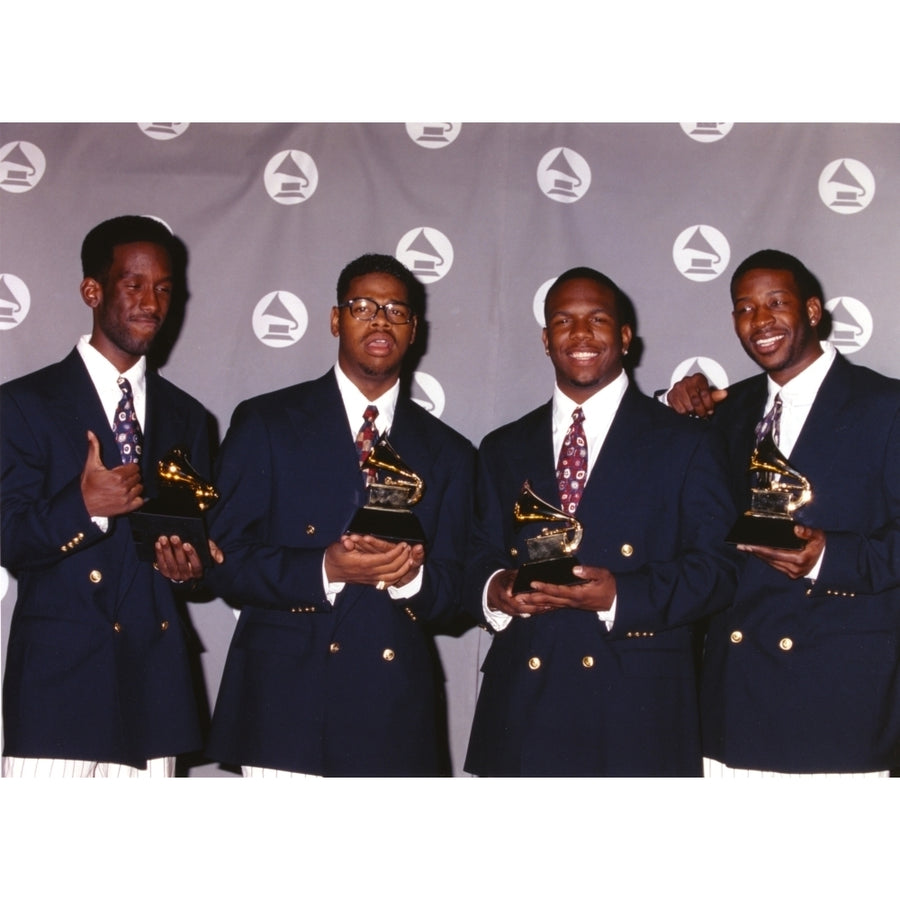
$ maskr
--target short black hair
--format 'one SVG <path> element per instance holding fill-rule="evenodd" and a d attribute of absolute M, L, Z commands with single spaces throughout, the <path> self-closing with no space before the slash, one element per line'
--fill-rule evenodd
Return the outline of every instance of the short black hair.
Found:
<path fill-rule="evenodd" d="M 344 299 L 351 281 L 356 278 L 375 273 L 387 274 L 395 278 L 405 286 L 408 301 L 415 315 L 420 315 L 424 306 L 425 294 L 424 286 L 407 267 L 394 257 L 387 254 L 367 253 L 348 263 L 341 272 L 337 284 L 336 292 L 338 304 Z"/>
<path fill-rule="evenodd" d="M 740 278 L 749 271 L 756 269 L 766 269 L 791 272 L 803 302 L 812 297 L 822 299 L 822 287 L 818 280 L 799 259 L 783 251 L 772 249 L 765 249 L 755 252 L 738 265 L 731 278 L 730 287 L 730 294 L 733 302 L 735 285 Z"/>
<path fill-rule="evenodd" d="M 593 281 L 601 287 L 608 289 L 613 293 L 617 320 L 620 326 L 627 324 L 633 327 L 633 316 L 631 312 L 631 305 L 623 292 L 613 280 L 604 274 L 590 267 L 582 266 L 569 269 L 560 275 L 547 290 L 544 302 L 544 318 L 546 323 L 548 305 L 551 294 L 565 282 L 577 279 L 585 279 Z"/>
<path fill-rule="evenodd" d="M 114 248 L 119 245 L 140 242 L 147 242 L 159 245 L 168 253 L 170 261 L 174 264 L 178 257 L 178 242 L 167 226 L 158 220 L 148 216 L 132 215 L 125 215 L 103 221 L 92 229 L 83 240 L 81 251 L 81 257 L 83 276 L 92 278 L 98 281 L 105 280 L 113 261 Z"/>

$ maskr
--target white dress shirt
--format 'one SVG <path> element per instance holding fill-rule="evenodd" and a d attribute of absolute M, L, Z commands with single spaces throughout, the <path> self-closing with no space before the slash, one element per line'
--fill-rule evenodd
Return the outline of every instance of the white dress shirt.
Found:
<path fill-rule="evenodd" d="M 554 460 L 558 460 L 565 437 L 571 424 L 573 411 L 580 406 L 584 415 L 582 424 L 588 448 L 587 473 L 585 487 L 628 385 L 627 375 L 623 370 L 612 382 L 598 391 L 582 404 L 578 404 L 565 394 L 555 385 L 552 400 L 552 433 Z M 495 572 L 484 586 L 482 605 L 487 621 L 495 631 L 503 630 L 513 618 L 508 614 L 488 608 L 487 600 L 489 583 Z M 616 603 L 615 598 L 609 611 L 597 611 L 598 617 L 610 631 L 614 622 Z"/>
<path fill-rule="evenodd" d="M 90 344 L 90 335 L 82 335 L 76 346 L 96 390 L 111 430 L 115 428 L 115 415 L 122 393 L 118 383 L 118 377 L 126 377 L 131 385 L 135 412 L 139 425 L 143 432 L 146 409 L 146 358 L 142 356 L 131 368 L 121 373 L 104 355 Z M 95 516 L 91 519 L 105 534 L 108 529 L 108 517 Z M 106 468 L 113 468 L 121 464 L 121 459 L 103 461 Z"/>

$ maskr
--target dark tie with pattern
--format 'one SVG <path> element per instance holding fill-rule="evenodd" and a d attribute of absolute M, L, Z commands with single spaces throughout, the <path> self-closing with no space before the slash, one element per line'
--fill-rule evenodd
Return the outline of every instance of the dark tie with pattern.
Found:
<path fill-rule="evenodd" d="M 142 449 L 142 434 L 136 415 L 131 385 L 128 379 L 120 376 L 117 381 L 122 394 L 115 413 L 113 430 L 120 453 L 122 463 L 126 464 L 140 461 Z"/>
<path fill-rule="evenodd" d="M 574 514 L 580 501 L 587 476 L 587 462 L 588 458 L 587 443 L 583 426 L 584 415 L 581 407 L 577 407 L 572 414 L 573 421 L 568 430 L 561 448 L 556 474 L 559 493 L 563 511 L 570 515 Z"/>
<path fill-rule="evenodd" d="M 755 428 L 756 440 L 757 446 L 764 439 L 767 434 L 771 433 L 772 439 L 777 448 L 780 441 L 780 421 L 782 410 L 782 401 L 779 393 L 777 393 L 772 407 L 769 411 L 760 421 Z"/>
<path fill-rule="evenodd" d="M 356 445 L 359 456 L 361 468 L 367 485 L 374 482 L 376 473 L 375 468 L 365 468 L 364 465 L 374 445 L 378 439 L 378 431 L 375 425 L 375 420 L 378 415 L 377 406 L 370 405 L 365 410 L 363 423 L 356 437 Z"/>

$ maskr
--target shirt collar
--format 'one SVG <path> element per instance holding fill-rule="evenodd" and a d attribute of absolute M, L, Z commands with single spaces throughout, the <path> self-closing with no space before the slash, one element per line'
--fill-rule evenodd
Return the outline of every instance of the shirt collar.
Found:
<path fill-rule="evenodd" d="M 578 404 L 561 391 L 558 385 L 554 385 L 553 400 L 553 421 L 554 431 L 567 430 L 571 421 L 574 410 L 580 405 L 585 415 L 584 427 L 590 443 L 590 432 L 600 423 L 606 423 L 606 430 L 612 419 L 629 384 L 627 375 L 623 369 L 613 381 L 599 390 L 583 403 Z"/>
<path fill-rule="evenodd" d="M 779 386 L 771 377 L 767 377 L 768 391 L 767 409 L 773 402 L 776 394 L 780 394 L 783 403 L 793 407 L 810 406 L 813 402 L 836 356 L 836 351 L 833 345 L 827 341 L 822 341 L 821 346 L 823 352 L 819 357 L 783 386 Z"/>
<path fill-rule="evenodd" d="M 369 400 L 341 369 L 340 365 L 336 362 L 334 369 L 339 389 L 344 405 L 349 425 L 354 436 L 358 433 L 366 408 L 370 405 L 376 406 L 378 410 L 378 415 L 375 421 L 379 434 L 383 435 L 389 432 L 392 424 L 400 388 L 399 379 L 385 392 L 374 400 Z"/>
<path fill-rule="evenodd" d="M 111 422 L 121 395 L 118 385 L 119 376 L 127 378 L 132 388 L 135 410 L 139 422 L 145 423 L 146 397 L 146 358 L 142 355 L 135 364 L 124 372 L 120 372 L 103 354 L 90 344 L 90 335 L 82 335 L 76 346 L 100 399 L 104 410 Z"/>

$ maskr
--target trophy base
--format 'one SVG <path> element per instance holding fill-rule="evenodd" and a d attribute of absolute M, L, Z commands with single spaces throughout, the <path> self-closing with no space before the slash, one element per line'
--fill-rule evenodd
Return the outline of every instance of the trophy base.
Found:
<path fill-rule="evenodd" d="M 806 542 L 794 534 L 794 521 L 789 519 L 775 518 L 745 514 L 738 519 L 725 539 L 727 543 L 761 546 L 778 549 L 797 550 L 806 546 Z"/>
<path fill-rule="evenodd" d="M 138 557 L 143 561 L 155 561 L 155 542 L 161 536 L 170 536 L 177 535 L 183 542 L 190 543 L 195 549 L 204 567 L 211 567 L 213 563 L 209 550 L 207 530 L 204 519 L 195 512 L 187 511 L 181 512 L 168 504 L 164 505 L 154 500 L 150 500 L 139 510 L 130 514 L 129 519 Z"/>
<path fill-rule="evenodd" d="M 389 509 L 363 506 L 357 511 L 347 528 L 345 533 L 368 534 L 395 543 L 406 542 L 412 544 L 426 544 L 426 536 L 417 517 L 407 509 Z"/>
<path fill-rule="evenodd" d="M 513 587 L 513 594 L 534 592 L 529 583 L 536 581 L 559 585 L 582 584 L 587 583 L 585 579 L 574 576 L 571 569 L 580 564 L 576 556 L 567 556 L 550 559 L 528 562 L 519 568 Z"/>

